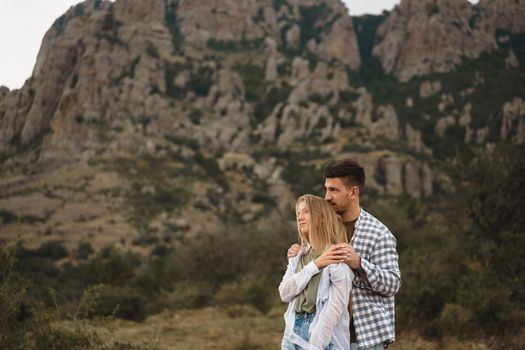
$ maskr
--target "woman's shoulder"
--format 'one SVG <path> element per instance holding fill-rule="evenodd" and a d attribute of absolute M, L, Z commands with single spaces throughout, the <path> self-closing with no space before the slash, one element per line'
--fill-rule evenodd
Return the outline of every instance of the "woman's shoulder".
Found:
<path fill-rule="evenodd" d="M 336 263 L 338 264 L 333 264 L 328 266 L 331 277 L 332 276 L 335 278 L 339 278 L 348 276 L 351 280 L 352 279 L 354 278 L 354 274 L 353 272 L 347 264 L 343 263 Z"/>

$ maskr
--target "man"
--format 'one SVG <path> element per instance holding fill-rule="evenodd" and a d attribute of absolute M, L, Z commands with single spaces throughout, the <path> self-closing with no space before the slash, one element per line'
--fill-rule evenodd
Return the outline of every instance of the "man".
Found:
<path fill-rule="evenodd" d="M 351 244 L 333 246 L 314 261 L 317 267 L 321 269 L 331 264 L 344 261 L 355 273 L 354 286 L 351 292 L 349 303 L 350 318 L 351 350 L 374 350 L 383 349 L 395 341 L 395 318 L 394 313 L 395 303 L 394 298 L 401 285 L 401 279 L 396 248 L 396 239 L 385 225 L 360 207 L 360 195 L 365 182 L 365 171 L 356 161 L 346 159 L 327 165 L 324 172 L 325 180 L 325 198 L 334 208 L 341 218 L 347 229 L 348 240 Z M 297 255 L 300 247 L 295 243 L 288 251 L 288 257 Z"/>

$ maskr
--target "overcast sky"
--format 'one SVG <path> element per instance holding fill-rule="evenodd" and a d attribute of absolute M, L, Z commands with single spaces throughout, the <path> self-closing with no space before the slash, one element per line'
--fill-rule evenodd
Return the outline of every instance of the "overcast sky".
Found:
<path fill-rule="evenodd" d="M 76 0 L 0 0 L 0 85 L 4 85 L 12 89 L 21 87 L 26 79 L 30 78 L 39 48 L 44 35 L 56 18 L 60 16 L 71 6 L 82 1 Z M 375 14 L 381 13 L 384 9 L 391 10 L 399 0 L 343 0 L 350 11 L 351 15 L 358 15 L 366 13 Z"/>

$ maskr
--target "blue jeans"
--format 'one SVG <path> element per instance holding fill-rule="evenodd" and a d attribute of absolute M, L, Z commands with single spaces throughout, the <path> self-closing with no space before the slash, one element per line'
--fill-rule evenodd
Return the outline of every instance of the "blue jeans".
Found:
<path fill-rule="evenodd" d="M 309 329 L 312 322 L 315 316 L 315 312 L 310 314 L 306 313 L 296 314 L 295 319 L 294 328 L 294 332 L 302 338 L 307 341 L 309 341 Z M 282 350 L 303 350 L 300 346 L 293 343 L 284 336 L 282 343 Z M 331 342 L 324 350 L 334 350 L 334 346 Z"/>

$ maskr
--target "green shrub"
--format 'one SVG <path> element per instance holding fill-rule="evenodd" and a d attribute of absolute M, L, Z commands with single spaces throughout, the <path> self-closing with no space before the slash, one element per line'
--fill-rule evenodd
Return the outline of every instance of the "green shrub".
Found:
<path fill-rule="evenodd" d="M 80 260 L 84 260 L 88 259 L 90 255 L 91 255 L 95 252 L 94 251 L 90 243 L 86 242 L 80 242 L 78 246 L 76 253 L 76 258 Z"/>
<path fill-rule="evenodd" d="M 239 73 L 243 81 L 245 90 L 245 97 L 246 101 L 251 102 L 256 102 L 264 96 L 265 92 L 264 67 L 256 64 L 250 63 L 237 63 L 233 68 Z"/>
<path fill-rule="evenodd" d="M 318 43 L 320 42 L 320 38 L 323 31 L 330 28 L 320 28 L 317 23 L 321 22 L 326 21 L 332 13 L 331 9 L 324 2 L 319 5 L 310 7 L 299 6 L 300 13 L 300 17 L 299 24 L 301 34 L 300 41 L 300 45 L 303 50 L 309 41 L 313 39 Z"/>
<path fill-rule="evenodd" d="M 258 124 L 266 119 L 273 111 L 277 104 L 284 102 L 287 100 L 292 90 L 291 86 L 284 82 L 279 86 L 272 86 L 268 92 L 257 91 L 261 94 L 257 99 L 257 102 L 255 106 L 254 113 L 255 119 L 254 123 Z"/>
<path fill-rule="evenodd" d="M 333 95 L 330 93 L 326 95 L 323 95 L 319 93 L 313 93 L 315 94 L 311 94 L 308 98 L 310 101 L 318 104 L 323 105 L 327 104 L 331 99 Z"/>
<path fill-rule="evenodd" d="M 271 308 L 277 292 L 276 287 L 260 276 L 255 274 L 249 274 L 242 277 L 238 282 L 234 282 L 221 285 L 220 289 L 215 296 L 214 302 L 221 306 L 225 306 L 249 304 L 252 305 L 260 311 L 264 313 L 268 312 Z"/>
<path fill-rule="evenodd" d="M 130 222 L 136 227 L 142 230 L 147 230 L 148 223 L 159 214 L 163 212 L 171 212 L 183 206 L 186 202 L 186 192 L 184 189 L 176 187 L 172 187 L 166 184 L 158 184 L 153 193 L 149 192 L 144 193 L 142 190 L 142 185 L 134 182 L 133 189 L 127 196 L 128 202 L 131 207 L 131 211 L 129 217 Z"/>
<path fill-rule="evenodd" d="M 112 3 L 109 7 L 105 17 L 102 29 L 104 31 L 113 31 L 116 27 L 116 23 L 114 17 L 114 10 L 113 5 Z"/>
<path fill-rule="evenodd" d="M 271 206 L 275 206 L 276 204 L 275 198 L 265 193 L 255 193 L 252 197 L 252 201 L 253 203 L 257 203 L 266 204 Z"/>
<path fill-rule="evenodd" d="M 469 25 L 470 29 L 474 30 L 481 18 L 481 12 L 479 7 L 473 7 L 473 10 L 470 18 L 469 19 Z"/>
<path fill-rule="evenodd" d="M 220 168 L 217 162 L 215 157 L 206 157 L 200 152 L 196 152 L 194 156 L 195 161 L 205 172 L 207 177 L 212 179 L 216 181 L 220 186 L 227 190 L 229 189 L 229 184 L 227 178 L 224 173 Z"/>
<path fill-rule="evenodd" d="M 87 315 L 92 310 L 96 289 L 88 291 L 77 306 L 75 312 L 67 315 L 70 320 L 70 324 L 67 328 L 56 325 L 59 320 L 60 314 L 56 308 L 51 311 L 45 307 L 43 303 L 33 298 L 28 292 L 31 289 L 43 287 L 31 283 L 30 281 L 20 276 L 16 268 L 20 264 L 16 264 L 15 252 L 19 246 L 12 248 L 0 247 L 0 349 L 21 350 L 61 350 L 65 349 L 86 350 L 136 350 L 157 349 L 156 345 L 133 346 L 127 343 L 113 342 L 104 343 L 95 331 L 87 330 L 84 324 L 79 320 L 79 316 Z M 120 293 L 119 305 L 130 307 L 130 298 L 122 298 Z"/>
<path fill-rule="evenodd" d="M 137 291 L 129 287 L 123 287 L 111 285 L 104 285 L 98 290 L 98 294 L 94 305 L 89 312 L 89 317 L 100 316 L 111 316 L 138 321 L 143 320 L 145 316 L 143 308 L 146 301 L 142 295 Z"/>
<path fill-rule="evenodd" d="M 160 55 L 158 50 L 150 40 L 146 41 L 146 53 L 155 58 L 160 58 Z"/>
<path fill-rule="evenodd" d="M 173 309 L 188 309 L 207 307 L 213 299 L 213 287 L 205 282 L 192 282 L 184 283 L 185 282 L 178 284 L 174 291 L 163 297 L 163 301 L 166 307 Z"/>
<path fill-rule="evenodd" d="M 213 84 L 214 80 L 213 79 L 213 70 L 209 68 L 205 67 L 200 67 L 197 71 L 190 74 L 190 78 L 186 85 L 187 88 L 192 91 L 198 96 L 202 97 L 207 96 L 210 88 Z"/>
<path fill-rule="evenodd" d="M 55 20 L 52 26 L 52 28 L 54 28 L 58 36 L 62 34 L 67 24 L 67 20 L 65 15 L 61 15 L 60 17 Z"/>
<path fill-rule="evenodd" d="M 430 17 L 434 16 L 435 15 L 439 14 L 439 5 L 438 5 L 435 3 L 431 4 L 427 4 L 426 8 L 427 16 Z"/>
<path fill-rule="evenodd" d="M 203 117 L 203 112 L 199 109 L 194 108 L 191 112 L 190 111 L 189 117 L 193 124 L 198 125 L 200 125 L 201 118 Z"/>
<path fill-rule="evenodd" d="M 121 253 L 110 247 L 108 247 L 100 251 L 95 257 L 85 264 L 81 266 L 81 272 L 86 283 L 90 285 L 106 284 L 111 285 L 125 285 L 130 282 L 135 273 L 135 269 L 140 265 L 140 260 L 138 256 L 130 252 Z"/>
<path fill-rule="evenodd" d="M 178 25 L 177 11 L 179 2 L 179 0 L 168 0 L 167 3 L 165 18 L 167 26 L 169 29 L 172 36 L 172 41 L 174 48 L 174 52 L 180 52 L 182 44 L 184 39 Z"/>
<path fill-rule="evenodd" d="M 0 209 L 0 219 L 3 224 L 8 224 L 17 221 L 19 217 L 15 214 L 10 211 L 4 209 Z"/>
<path fill-rule="evenodd" d="M 62 241 L 53 240 L 46 242 L 39 247 L 37 251 L 37 254 L 42 257 L 47 258 L 54 260 L 58 260 L 68 256 L 68 251 L 64 245 Z"/>
<path fill-rule="evenodd" d="M 182 145 L 183 145 L 193 150 L 197 150 L 199 149 L 199 145 L 197 141 L 191 138 L 181 137 L 174 135 L 165 135 L 165 139 L 175 144 Z"/>
<path fill-rule="evenodd" d="M 279 11 L 279 10 L 282 5 L 282 4 L 286 2 L 285 0 L 274 0 L 273 3 L 273 7 L 275 11 Z"/>
<path fill-rule="evenodd" d="M 176 281 L 181 280 L 183 273 L 184 267 L 177 258 L 176 252 L 175 254 L 173 250 L 164 250 L 162 256 L 150 256 L 146 263 L 137 270 L 132 283 L 136 288 L 141 290 L 145 294 L 153 296 L 157 293 L 165 292 L 170 292 L 174 290 L 176 285 Z"/>
<path fill-rule="evenodd" d="M 132 244 L 134 245 L 143 246 L 150 246 L 159 243 L 160 239 L 159 238 L 156 234 L 149 232 L 145 231 L 147 232 L 141 232 L 137 237 L 132 240 Z"/>
<path fill-rule="evenodd" d="M 234 51 L 238 49 L 238 45 L 235 41 L 231 40 L 223 41 L 225 40 L 217 40 L 213 38 L 212 38 L 208 40 L 207 44 L 208 48 L 215 50 L 222 51 Z"/>
<path fill-rule="evenodd" d="M 294 160 L 290 160 L 286 165 L 282 173 L 282 177 L 291 187 L 294 193 L 298 196 L 309 193 L 321 196 L 323 183 L 322 170 L 313 165 L 307 164 Z"/>
<path fill-rule="evenodd" d="M 27 290 L 34 288 L 28 280 L 20 276 L 16 269 L 15 252 L 16 248 L 8 249 L 0 247 L 0 349 L 26 350 L 55 349 L 69 349 L 88 350 L 101 343 L 99 339 L 81 332 L 71 333 L 56 329 L 51 326 L 51 322 L 55 320 L 54 316 L 45 309 L 42 303 L 30 297 Z"/>
<path fill-rule="evenodd" d="M 84 15 L 84 4 L 82 3 L 75 5 L 74 10 L 75 16 L 80 16 Z"/>
<path fill-rule="evenodd" d="M 19 222 L 32 224 L 37 223 L 45 221 L 44 220 L 38 217 L 31 215 L 25 215 L 21 216 L 8 210 L 2 209 L 0 209 L 0 222 L 2 222 L 5 224 L 16 222 Z"/>

